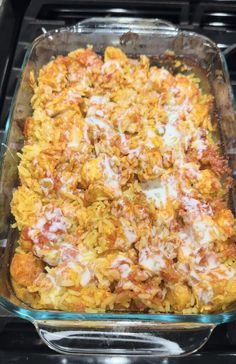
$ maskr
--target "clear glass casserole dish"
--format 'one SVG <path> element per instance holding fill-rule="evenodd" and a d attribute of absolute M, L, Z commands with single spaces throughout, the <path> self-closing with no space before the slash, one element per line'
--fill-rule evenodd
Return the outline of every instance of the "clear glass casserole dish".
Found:
<path fill-rule="evenodd" d="M 77 48 L 92 44 L 96 52 L 102 54 L 108 45 L 119 46 L 130 56 L 136 57 L 142 54 L 149 56 L 157 56 L 162 55 L 167 51 L 173 51 L 177 57 L 184 57 L 194 60 L 207 75 L 207 81 L 215 100 L 223 149 L 233 171 L 235 164 L 235 147 L 236 127 L 234 118 L 233 99 L 226 64 L 223 56 L 217 47 L 211 40 L 194 33 L 181 31 L 171 24 L 160 20 L 147 20 L 123 18 L 91 18 L 72 27 L 57 30 L 44 34 L 36 39 L 26 55 L 22 68 L 22 76 L 18 84 L 6 128 L 5 139 L 2 145 L 1 155 L 0 238 L 6 242 L 1 262 L 0 297 L 0 303 L 3 307 L 21 317 L 29 320 L 33 323 L 44 342 L 50 347 L 60 352 L 73 354 L 120 355 L 171 356 L 185 355 L 193 352 L 199 348 L 206 342 L 215 326 L 221 323 L 236 319 L 236 306 L 234 305 L 225 312 L 191 315 L 130 313 L 78 313 L 51 311 L 33 310 L 16 298 L 11 287 L 9 272 L 9 265 L 17 239 L 17 231 L 11 227 L 10 203 L 13 189 L 17 184 L 17 168 L 18 160 L 17 153 L 23 146 L 23 129 L 25 118 L 31 114 L 30 100 L 32 95 L 29 79 L 29 75 L 31 70 L 37 73 L 42 66 L 58 55 L 64 55 Z M 235 195 L 233 187 L 230 199 L 232 210 L 235 214 Z"/>

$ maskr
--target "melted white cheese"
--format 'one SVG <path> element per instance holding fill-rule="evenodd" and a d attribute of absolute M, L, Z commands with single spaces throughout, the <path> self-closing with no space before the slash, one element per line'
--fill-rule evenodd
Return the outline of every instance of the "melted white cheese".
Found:
<path fill-rule="evenodd" d="M 117 268 L 119 271 L 122 278 L 127 278 L 129 274 L 131 271 L 130 264 L 132 264 L 131 260 L 124 256 L 118 256 L 113 262 L 111 266 L 113 268 Z"/>
<path fill-rule="evenodd" d="M 67 94 L 67 100 L 70 101 L 75 102 L 79 99 L 77 98 L 81 98 L 81 92 L 80 92 L 76 90 L 69 90 Z"/>
<path fill-rule="evenodd" d="M 72 140 L 68 143 L 68 147 L 76 148 L 79 147 L 80 143 L 80 131 L 78 127 L 74 126 L 72 132 Z"/>
<path fill-rule="evenodd" d="M 62 243 L 60 246 L 60 263 L 75 260 L 71 258 L 74 257 L 79 257 L 79 253 L 78 249 L 77 249 L 71 245 L 66 243 Z M 79 259 L 78 260 L 79 262 Z"/>
<path fill-rule="evenodd" d="M 154 273 L 158 273 L 162 268 L 165 268 L 166 264 L 163 256 L 158 254 L 153 253 L 147 248 L 143 248 L 139 253 L 139 264 L 144 268 L 149 270 Z"/>
<path fill-rule="evenodd" d="M 109 60 L 107 61 L 103 64 L 101 69 L 102 73 L 109 73 L 110 71 L 113 67 L 110 66 L 115 66 L 115 69 L 121 71 L 119 72 L 123 72 L 122 68 L 121 67 L 119 62 L 115 60 Z"/>
<path fill-rule="evenodd" d="M 118 173 L 115 173 L 111 167 L 110 164 L 109 158 L 105 155 L 104 159 L 103 160 L 103 168 L 104 166 L 103 172 L 105 179 L 105 185 L 106 185 L 112 189 L 116 197 L 121 195 L 121 191 L 119 181 L 119 177 Z"/>
<path fill-rule="evenodd" d="M 67 223 L 66 225 L 65 221 L 61 220 L 59 221 L 53 221 L 49 228 L 49 232 L 53 232 L 52 233 L 59 231 L 65 231 L 67 228 Z"/>
<path fill-rule="evenodd" d="M 155 206 L 158 208 L 162 208 L 161 207 L 166 205 L 167 201 L 167 190 L 165 185 L 161 185 L 160 182 L 160 181 L 150 181 L 141 184 L 142 189 L 147 198 L 152 200 L 155 202 Z"/>
<path fill-rule="evenodd" d="M 109 130 L 113 128 L 108 124 L 102 120 L 97 118 L 93 116 L 89 116 L 91 117 L 86 117 L 85 120 L 88 124 L 93 125 L 95 125 L 101 128 L 101 129 L 105 129 Z"/>
<path fill-rule="evenodd" d="M 170 148 L 174 148 L 181 143 L 181 134 L 177 129 L 177 128 L 169 123 L 169 124 L 166 125 L 165 129 L 165 133 L 163 137 L 163 140 L 165 147 Z"/>
<path fill-rule="evenodd" d="M 136 241 L 137 240 L 137 236 L 135 232 L 129 228 L 128 227 L 124 227 L 123 229 L 124 233 L 125 236 L 130 245 Z"/>
<path fill-rule="evenodd" d="M 106 104 L 108 102 L 108 98 L 105 96 L 92 96 L 90 99 L 90 103 L 95 104 Z"/>
<path fill-rule="evenodd" d="M 153 148 L 155 146 L 153 142 L 153 140 L 156 136 L 155 132 L 149 128 L 146 131 L 146 137 L 145 146 L 150 147 L 148 148 Z"/>
<path fill-rule="evenodd" d="M 217 226 L 211 218 L 207 219 L 202 217 L 201 219 L 197 219 L 197 220 L 193 222 L 192 227 L 196 240 L 199 244 L 207 244 L 209 243 L 218 237 L 220 237 L 220 233 L 218 228 L 217 227 Z"/>
<path fill-rule="evenodd" d="M 210 286 L 205 289 L 201 288 L 200 287 L 197 291 L 197 295 L 200 300 L 205 304 L 209 304 L 212 300 L 213 296 L 214 296 L 212 288 Z"/>
<path fill-rule="evenodd" d="M 185 196 L 183 197 L 182 197 L 181 201 L 184 207 L 187 211 L 191 213 L 194 212 L 199 212 L 199 200 L 197 200 L 193 198 Z"/>
<path fill-rule="evenodd" d="M 194 137 L 194 139 L 192 143 L 192 147 L 196 150 L 199 158 L 201 157 L 203 152 L 207 147 L 206 141 L 202 139 L 202 133 L 201 129 L 197 129 L 195 132 Z"/>
<path fill-rule="evenodd" d="M 55 209 L 50 209 L 50 211 L 47 211 L 45 214 L 46 219 L 49 220 L 57 218 L 60 218 L 62 215 L 61 209 L 59 208 L 53 208 Z"/>
<path fill-rule="evenodd" d="M 120 273 L 122 278 L 127 278 L 129 274 L 131 271 L 131 269 L 129 265 L 127 264 L 121 264 L 119 267 Z"/>
<path fill-rule="evenodd" d="M 47 221 L 44 217 L 41 217 L 37 222 L 35 226 L 33 227 L 37 230 L 38 228 L 38 230 L 42 230 Z"/>
<path fill-rule="evenodd" d="M 80 277 L 80 283 L 82 287 L 83 285 L 83 287 L 87 285 L 90 281 L 91 279 L 91 274 L 88 268 L 87 267 Z"/>
<path fill-rule="evenodd" d="M 162 81 L 166 80 L 169 75 L 170 75 L 169 71 L 164 68 L 161 68 L 160 70 L 159 77 L 161 81 Z"/>
<path fill-rule="evenodd" d="M 55 208 L 50 211 L 47 211 L 44 215 L 39 218 L 36 224 L 29 229 L 28 233 L 30 237 L 34 243 L 38 243 L 39 242 L 38 235 L 40 233 L 50 241 L 54 241 L 58 239 L 57 231 L 58 232 L 62 232 L 66 230 L 69 224 L 65 221 L 60 208 Z M 49 223 L 49 226 L 47 230 L 45 230 L 45 224 L 46 224 Z"/>
<path fill-rule="evenodd" d="M 166 180 L 152 180 L 141 184 L 142 190 L 148 199 L 153 199 L 157 208 L 160 208 L 165 206 L 168 198 L 172 198 L 170 199 L 175 200 L 178 198 L 178 193 L 177 184 L 175 179 L 173 176 L 169 176 Z"/>
<path fill-rule="evenodd" d="M 118 267 L 119 265 L 124 263 L 124 262 L 128 264 L 130 264 L 133 262 L 130 259 L 125 256 L 119 255 L 120 256 L 116 257 L 112 263 L 111 267 L 114 268 Z"/>

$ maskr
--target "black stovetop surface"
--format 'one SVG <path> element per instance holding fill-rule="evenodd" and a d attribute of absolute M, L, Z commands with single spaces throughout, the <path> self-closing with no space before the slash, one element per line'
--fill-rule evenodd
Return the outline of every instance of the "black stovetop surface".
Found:
<path fill-rule="evenodd" d="M 236 41 L 236 1 L 232 0 L 223 1 L 219 0 L 204 1 L 190 0 L 177 1 L 155 0 L 49 0 L 3 0 L 0 11 L 0 133 L 4 128 L 18 77 L 20 76 L 23 59 L 27 48 L 34 39 L 44 31 L 73 24 L 86 18 L 94 16 L 124 16 L 153 18 L 158 17 L 172 22 L 184 29 L 196 31 L 213 39 L 223 51 L 230 50 L 227 59 L 233 90 L 236 97 L 236 52 L 232 46 Z M 41 364 L 50 363 L 60 364 L 80 363 L 103 364 L 155 363 L 172 364 L 177 363 L 230 364 L 236 363 L 236 322 L 221 325 L 215 329 L 208 343 L 197 353 L 185 358 L 157 359 L 153 358 L 101 357 L 84 357 L 67 356 L 55 353 L 42 343 L 33 325 L 28 322 L 13 316 L 0 309 L 0 363 L 30 363 Z"/>

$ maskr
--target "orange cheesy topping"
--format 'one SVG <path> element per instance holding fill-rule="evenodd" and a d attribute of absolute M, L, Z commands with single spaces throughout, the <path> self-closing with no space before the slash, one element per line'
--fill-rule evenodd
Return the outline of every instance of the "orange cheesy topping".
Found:
<path fill-rule="evenodd" d="M 213 97 L 201 89 L 199 79 L 192 74 L 172 73 L 163 67 L 152 66 L 148 57 L 141 55 L 139 59 L 131 59 L 118 48 L 107 47 L 102 58 L 90 47 L 73 51 L 66 56 L 60 56 L 43 66 L 37 77 L 31 72 L 31 82 L 34 94 L 31 101 L 33 113 L 25 122 L 25 143 L 20 156 L 19 172 L 20 186 L 15 190 L 11 206 L 20 234 L 19 244 L 15 252 L 11 265 L 12 282 L 17 296 L 35 308 L 85 312 L 115 311 L 176 312 L 187 313 L 210 312 L 224 308 L 236 299 L 235 249 L 235 220 L 226 203 L 230 181 L 227 163 L 220 153 L 219 143 L 215 141 L 213 119 Z"/>

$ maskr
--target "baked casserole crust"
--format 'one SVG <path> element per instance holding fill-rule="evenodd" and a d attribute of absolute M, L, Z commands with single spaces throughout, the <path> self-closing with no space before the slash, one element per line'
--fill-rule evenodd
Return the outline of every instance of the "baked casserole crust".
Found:
<path fill-rule="evenodd" d="M 25 143 L 20 156 L 19 173 L 20 185 L 14 192 L 11 208 L 21 235 L 10 266 L 13 287 L 18 297 L 34 308 L 86 312 L 121 311 L 193 313 L 221 310 L 236 299 L 236 286 L 235 261 L 236 256 L 235 233 L 235 219 L 227 205 L 227 197 L 231 182 L 227 161 L 222 157 L 213 122 L 214 97 L 203 91 L 198 78 L 192 73 L 172 73 L 163 67 L 152 66 L 148 57 L 143 55 L 138 59 L 130 59 L 119 48 L 107 47 L 103 58 L 88 47 L 74 51 L 65 56 L 60 56 L 43 66 L 37 77 L 31 72 L 31 83 L 34 93 L 31 101 L 34 114 L 25 121 Z"/>

